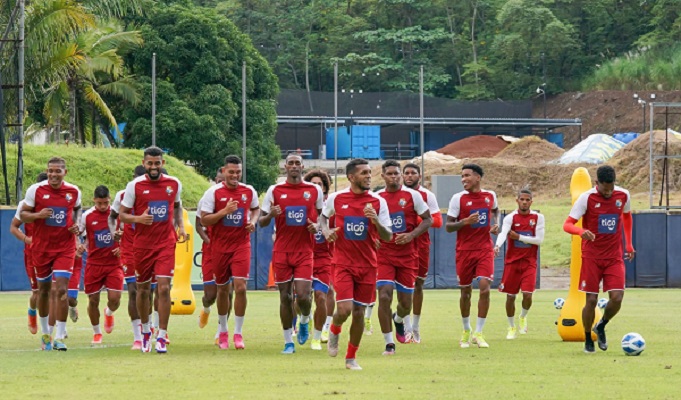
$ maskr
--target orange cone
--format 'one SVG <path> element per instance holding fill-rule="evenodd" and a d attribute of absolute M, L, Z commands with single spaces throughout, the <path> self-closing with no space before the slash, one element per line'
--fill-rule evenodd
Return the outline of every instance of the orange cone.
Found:
<path fill-rule="evenodd" d="M 272 263 L 270 263 L 269 267 L 269 271 L 267 287 L 269 289 L 275 288 L 276 286 L 274 279 L 275 279 L 274 276 Z"/>

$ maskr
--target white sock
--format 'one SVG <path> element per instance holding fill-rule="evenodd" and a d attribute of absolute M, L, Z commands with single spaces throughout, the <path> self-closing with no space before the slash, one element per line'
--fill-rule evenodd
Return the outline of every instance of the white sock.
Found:
<path fill-rule="evenodd" d="M 520 316 L 521 318 L 525 318 L 527 315 L 529 311 L 529 309 L 526 309 L 522 308 L 521 311 Z"/>
<path fill-rule="evenodd" d="M 211 310 L 211 308 L 209 307 L 203 307 L 203 310 L 205 314 L 210 314 Z"/>
<path fill-rule="evenodd" d="M 142 333 L 149 333 L 151 332 L 150 328 L 150 324 L 148 323 L 142 323 Z"/>
<path fill-rule="evenodd" d="M 105 315 L 111 317 L 109 316 L 113 316 L 114 312 L 112 311 L 107 307 L 105 309 Z"/>
<path fill-rule="evenodd" d="M 165 338 L 167 334 L 167 331 L 159 328 L 157 338 Z"/>
<path fill-rule="evenodd" d="M 154 311 L 153 314 L 153 322 L 154 326 L 159 327 L 160 323 L 159 322 L 159 315 L 157 311 Z"/>
<path fill-rule="evenodd" d="M 512 317 L 507 317 L 509 324 L 510 327 L 514 327 L 514 316 L 510 316 Z"/>
<path fill-rule="evenodd" d="M 99 323 L 98 325 L 93 325 L 92 327 L 95 335 L 96 334 L 101 334 L 101 329 Z"/>
<path fill-rule="evenodd" d="M 227 317 L 226 315 L 218 315 L 219 331 L 222 332 L 228 332 Z"/>
<path fill-rule="evenodd" d="M 383 333 L 384 338 L 386 345 L 389 344 L 394 344 L 394 342 L 393 333 L 391 332 L 387 333 Z"/>
<path fill-rule="evenodd" d="M 134 337 L 134 341 L 141 341 L 142 339 L 141 329 L 142 329 L 141 323 L 141 319 L 137 319 L 131 321 L 133 335 Z"/>
<path fill-rule="evenodd" d="M 235 329 L 234 333 L 237 334 L 242 334 L 242 330 L 245 316 L 240 316 L 242 317 L 236 316 L 235 317 Z"/>
<path fill-rule="evenodd" d="M 365 318 L 366 318 L 370 319 L 372 314 L 373 308 L 374 307 L 372 304 L 371 306 L 367 306 L 365 312 Z"/>
<path fill-rule="evenodd" d="M 302 315 L 299 320 L 300 320 L 300 323 L 304 324 L 309 323 L 310 319 L 310 315 Z"/>
<path fill-rule="evenodd" d="M 412 325 L 413 331 L 419 331 L 420 315 L 418 315 L 414 314 L 412 317 Z"/>
<path fill-rule="evenodd" d="M 478 317 L 477 320 L 476 329 L 476 333 L 481 333 L 483 330 L 484 325 L 486 321 L 486 318 L 482 318 Z"/>
<path fill-rule="evenodd" d="M 326 319 L 325 323 L 323 327 L 323 331 L 329 331 L 329 329 L 333 319 L 333 316 L 327 316 Z"/>
<path fill-rule="evenodd" d="M 404 322 L 404 326 L 405 332 L 413 332 L 412 327 L 411 321 L 411 317 L 412 316 L 408 315 L 403 318 Z"/>
<path fill-rule="evenodd" d="M 48 336 L 51 332 L 50 328 L 48 325 L 48 323 L 49 317 L 38 317 L 39 323 L 41 328 L 42 334 L 48 334 Z"/>
<path fill-rule="evenodd" d="M 283 331 L 284 339 L 286 344 L 291 343 L 293 343 L 292 334 L 292 328 L 288 328 L 290 329 L 284 329 Z"/>
<path fill-rule="evenodd" d="M 400 317 L 398 314 L 395 314 L 393 318 L 394 322 L 399 323 L 404 323 L 404 318 Z"/>
<path fill-rule="evenodd" d="M 469 331 L 471 330 L 470 319 L 470 317 L 462 317 L 462 321 L 464 330 Z"/>
<path fill-rule="evenodd" d="M 66 321 L 57 321 L 56 324 L 56 332 L 55 339 L 64 339 L 66 332 Z"/>
<path fill-rule="evenodd" d="M 313 340 L 321 340 L 321 337 L 322 331 L 315 329 L 313 331 Z"/>
<path fill-rule="evenodd" d="M 51 335 L 53 334 L 54 330 L 54 325 L 49 325 L 48 328 L 48 334 Z M 48 318 L 50 317 L 45 317 Z"/>

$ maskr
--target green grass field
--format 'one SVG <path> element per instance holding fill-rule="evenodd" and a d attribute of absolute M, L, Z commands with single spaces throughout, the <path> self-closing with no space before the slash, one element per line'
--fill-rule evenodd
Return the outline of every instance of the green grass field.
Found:
<path fill-rule="evenodd" d="M 323 352 L 313 352 L 308 346 L 298 346 L 294 356 L 279 355 L 283 342 L 278 317 L 278 295 L 273 292 L 251 292 L 245 326 L 246 351 L 219 351 L 213 344 L 215 314 L 206 330 L 199 330 L 196 316 L 171 316 L 169 332 L 172 342 L 167 355 L 143 354 L 129 350 L 132 339 L 125 304 L 117 313 L 117 324 L 113 333 L 104 337 L 106 348 L 90 348 L 91 330 L 85 311 L 86 296 L 80 295 L 80 320 L 76 323 L 68 322 L 68 352 L 40 352 L 38 336 L 29 335 L 25 325 L 26 293 L 0 294 L 0 386 L 3 399 L 36 397 L 77 399 L 106 398 L 307 398 L 469 398 L 473 399 L 518 398 L 573 399 L 577 398 L 648 399 L 678 398 L 681 379 L 681 323 L 678 317 L 681 291 L 660 289 L 652 290 L 627 290 L 622 311 L 608 326 L 610 350 L 591 355 L 582 353 L 582 344 L 562 342 L 554 324 L 559 314 L 552 304 L 555 297 L 566 297 L 566 291 L 538 291 L 529 317 L 530 332 L 513 341 L 505 340 L 507 322 L 503 308 L 504 297 L 495 291 L 485 331 L 490 349 L 459 349 L 458 292 L 453 290 L 427 291 L 422 322 L 423 343 L 397 346 L 397 355 L 388 358 L 381 355 L 384 346 L 374 311 L 375 334 L 364 338 L 357 358 L 364 371 L 345 371 L 342 357 L 347 341 L 347 322 L 341 338 L 341 354 L 335 360 Z M 637 331 L 647 340 L 647 348 L 640 357 L 626 357 L 620 349 L 619 342 L 624 333 Z"/>

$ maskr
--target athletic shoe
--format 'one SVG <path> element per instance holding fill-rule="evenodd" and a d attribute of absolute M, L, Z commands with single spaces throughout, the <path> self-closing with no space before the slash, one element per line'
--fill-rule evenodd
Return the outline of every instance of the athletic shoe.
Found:
<path fill-rule="evenodd" d="M 476 344 L 480 348 L 489 348 L 488 344 L 485 340 L 483 335 L 482 332 L 475 332 L 472 337 L 471 343 Z"/>
<path fill-rule="evenodd" d="M 382 354 L 382 355 L 387 356 L 394 355 L 396 351 L 396 347 L 394 343 L 393 343 L 386 344 L 385 349 L 385 350 Z"/>
<path fill-rule="evenodd" d="M 411 332 L 405 332 L 405 344 L 408 344 L 413 342 L 413 333 Z"/>
<path fill-rule="evenodd" d="M 585 340 L 584 353 L 591 354 L 595 353 L 595 347 L 593 341 L 586 342 Z"/>
<path fill-rule="evenodd" d="M 596 333 L 597 337 L 598 346 L 602 351 L 606 351 L 608 348 L 608 346 L 605 332 L 605 328 L 601 326 L 601 321 L 599 321 L 593 329 L 593 332 Z"/>
<path fill-rule="evenodd" d="M 398 341 L 399 342 L 405 344 L 403 343 L 408 343 L 406 340 L 405 334 L 404 323 L 399 323 L 395 321 L 396 313 L 393 313 L 392 318 L 393 321 L 395 326 L 396 332 L 396 337 Z"/>
<path fill-rule="evenodd" d="M 527 317 L 520 317 L 519 320 L 519 333 L 522 334 L 527 334 L 528 330 Z"/>
<path fill-rule="evenodd" d="M 515 339 L 517 336 L 517 329 L 514 325 L 514 327 L 509 327 L 507 328 L 507 332 L 506 339 L 511 340 Z"/>
<path fill-rule="evenodd" d="M 114 327 L 114 315 L 108 316 L 104 312 L 104 329 L 107 334 L 109 334 L 113 331 Z"/>
<path fill-rule="evenodd" d="M 165 342 L 165 343 L 167 346 L 170 345 L 170 342 L 168 333 L 166 331 L 166 334 L 164 338 Z"/>
<path fill-rule="evenodd" d="M 96 334 L 94 334 L 93 339 L 91 342 L 91 345 L 101 345 L 102 343 L 102 336 L 104 336 L 100 333 Z"/>
<path fill-rule="evenodd" d="M 143 331 L 142 336 L 143 338 L 142 343 L 141 352 L 146 353 L 150 353 L 151 351 L 151 333 L 144 333 Z"/>
<path fill-rule="evenodd" d="M 28 329 L 31 334 L 36 334 L 38 330 L 37 323 L 37 315 L 31 315 L 29 312 L 28 317 Z"/>
<path fill-rule="evenodd" d="M 69 307 L 68 311 L 70 319 L 75 323 L 78 320 L 79 316 L 78 309 L 75 307 Z"/>
<path fill-rule="evenodd" d="M 198 322 L 199 328 L 203 328 L 207 325 L 209 318 L 210 314 L 204 312 L 203 308 L 200 312 L 199 320 Z"/>
<path fill-rule="evenodd" d="M 355 370 L 362 370 L 361 366 L 357 363 L 355 359 L 346 359 L 346 369 Z"/>
<path fill-rule="evenodd" d="M 233 336 L 234 346 L 236 350 L 243 349 L 245 349 L 245 345 L 243 339 L 242 334 L 234 334 Z"/>
<path fill-rule="evenodd" d="M 162 354 L 168 353 L 167 352 L 167 344 L 165 338 L 161 337 L 163 338 L 157 338 L 156 341 L 156 352 Z"/>
<path fill-rule="evenodd" d="M 322 340 L 314 340 L 314 338 L 311 342 L 311 349 L 320 351 L 322 350 L 321 341 Z"/>
<path fill-rule="evenodd" d="M 304 345 L 308 339 L 309 337 L 309 321 L 308 323 L 304 323 L 300 322 L 299 325 L 298 333 L 297 338 L 298 342 L 300 345 Z"/>
<path fill-rule="evenodd" d="M 325 329 L 322 330 L 321 339 L 321 343 L 327 343 L 329 338 L 329 330 Z"/>
<path fill-rule="evenodd" d="M 280 353 L 283 354 L 288 355 L 296 353 L 295 352 L 295 347 L 294 343 L 285 343 L 285 345 L 283 351 Z"/>
<path fill-rule="evenodd" d="M 143 341 L 137 340 L 135 341 L 134 341 L 132 346 L 131 349 L 132 350 L 141 350 L 142 348 L 142 342 Z"/>
<path fill-rule="evenodd" d="M 459 344 L 460 344 L 460 348 L 468 348 L 470 347 L 471 337 L 471 331 L 469 330 L 464 330 L 461 337 Z"/>
<path fill-rule="evenodd" d="M 372 328 L 371 319 L 369 318 L 365 318 L 364 330 L 364 334 L 367 335 L 372 335 L 373 331 Z"/>
<path fill-rule="evenodd" d="M 420 332 L 419 330 L 414 330 L 412 333 L 412 338 L 411 342 L 417 344 L 421 343 Z"/>
<path fill-rule="evenodd" d="M 41 346 L 42 350 L 49 351 L 53 350 L 52 349 L 52 341 L 51 336 L 47 334 L 43 334 L 41 338 Z"/>
<path fill-rule="evenodd" d="M 338 353 L 339 349 L 339 335 L 334 334 L 330 331 L 329 338 L 329 339 L 327 343 L 327 349 L 329 356 L 334 357 L 336 357 Z"/>
<path fill-rule="evenodd" d="M 54 350 L 61 351 L 67 351 L 67 347 L 65 343 L 64 343 L 62 339 L 57 339 L 56 341 L 55 339 L 52 346 Z"/>
<path fill-rule="evenodd" d="M 220 332 L 218 342 L 218 347 L 223 350 L 228 349 L 229 347 L 229 337 L 228 332 Z"/>

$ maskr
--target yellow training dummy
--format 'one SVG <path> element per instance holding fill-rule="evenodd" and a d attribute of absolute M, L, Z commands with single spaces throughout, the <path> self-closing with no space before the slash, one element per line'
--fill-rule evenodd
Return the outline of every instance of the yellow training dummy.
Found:
<path fill-rule="evenodd" d="M 187 241 L 176 244 L 175 259 L 175 266 L 174 275 L 171 292 L 171 314 L 193 314 L 196 307 L 195 298 L 191 286 L 191 270 L 193 263 L 193 246 L 194 236 L 189 232 L 193 232 L 193 226 L 189 220 L 187 211 L 183 209 L 184 228 L 187 233 Z"/>

